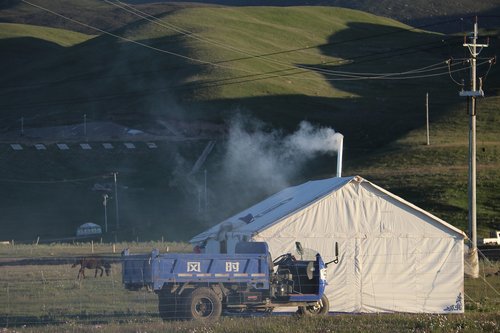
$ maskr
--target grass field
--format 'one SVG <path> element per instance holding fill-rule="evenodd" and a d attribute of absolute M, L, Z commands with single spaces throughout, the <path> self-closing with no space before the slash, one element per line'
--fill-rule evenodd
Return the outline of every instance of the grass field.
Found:
<path fill-rule="evenodd" d="M 157 313 L 157 296 L 145 290 L 127 292 L 121 284 L 121 267 L 118 262 L 113 263 L 110 277 L 94 278 L 92 271 L 87 270 L 87 279 L 76 280 L 78 268 L 70 268 L 71 258 L 91 254 L 91 244 L 66 245 L 54 244 L 50 245 L 0 245 L 0 295 L 2 302 L 0 309 L 0 326 L 3 332 L 177 332 L 312 332 L 440 332 L 497 332 L 500 327 L 500 276 L 493 274 L 500 270 L 499 263 L 481 263 L 481 277 L 475 280 L 465 279 L 465 315 L 397 314 L 332 314 L 328 317 L 306 318 L 280 315 L 253 317 L 231 315 L 213 323 L 204 324 L 180 321 L 162 322 Z M 158 247 L 162 251 L 189 251 L 190 247 L 186 243 L 152 242 L 138 243 L 133 242 L 115 244 L 116 252 L 127 247 L 133 253 L 144 253 Z M 94 254 L 118 259 L 119 254 L 112 252 L 112 243 L 94 244 Z M 69 260 L 66 264 L 46 264 L 48 260 Z"/>

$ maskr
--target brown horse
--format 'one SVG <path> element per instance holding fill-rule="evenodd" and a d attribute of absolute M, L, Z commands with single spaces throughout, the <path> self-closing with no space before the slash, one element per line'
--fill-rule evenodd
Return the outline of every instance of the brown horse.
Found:
<path fill-rule="evenodd" d="M 109 276 L 111 269 L 111 264 L 103 259 L 96 257 L 85 257 L 87 258 L 82 258 L 76 261 L 72 266 L 72 268 L 80 265 L 80 268 L 77 277 L 78 280 L 81 277 L 85 278 L 85 268 L 91 269 L 95 269 L 95 279 L 100 269 L 100 277 L 102 277 L 104 272 L 106 273 L 106 276 Z"/>

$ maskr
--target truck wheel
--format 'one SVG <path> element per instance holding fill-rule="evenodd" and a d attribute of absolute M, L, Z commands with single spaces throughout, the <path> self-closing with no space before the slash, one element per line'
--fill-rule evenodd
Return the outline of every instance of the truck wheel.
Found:
<path fill-rule="evenodd" d="M 218 296 L 216 295 L 214 291 L 205 287 L 201 287 L 203 288 L 198 288 L 193 291 L 187 296 L 185 306 L 185 311 L 187 318 L 204 321 L 213 320 L 217 319 L 221 316 L 222 310 L 222 303 Z"/>
<path fill-rule="evenodd" d="M 300 306 L 298 309 L 297 314 L 303 316 L 324 315 L 328 314 L 329 310 L 329 303 L 328 298 L 324 295 L 323 295 L 320 303 L 319 301 L 317 305 L 309 306 Z"/>
<path fill-rule="evenodd" d="M 159 302 L 158 304 L 160 317 L 164 320 L 169 320 L 176 319 L 178 312 L 178 302 L 177 295 L 165 292 L 160 292 L 158 295 Z"/>

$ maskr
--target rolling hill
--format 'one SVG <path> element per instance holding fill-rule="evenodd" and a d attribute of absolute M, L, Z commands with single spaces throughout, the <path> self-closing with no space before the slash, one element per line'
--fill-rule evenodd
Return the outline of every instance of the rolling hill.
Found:
<path fill-rule="evenodd" d="M 0 105 L 3 133 L 2 202 L 4 238 L 63 237 L 72 233 L 79 224 L 90 221 L 103 224 L 102 192 L 94 190 L 96 184 L 109 188 L 111 172 L 119 171 L 120 237 L 137 238 L 165 237 L 183 239 L 281 188 L 285 184 L 334 175 L 335 156 L 303 156 L 296 152 L 276 156 L 276 147 L 305 120 L 319 128 L 328 126 L 345 135 L 345 174 L 360 174 L 464 229 L 466 224 L 467 117 L 444 61 L 455 54 L 463 56 L 462 37 L 423 31 L 390 19 L 354 10 L 330 7 L 228 7 L 173 4 L 145 4 L 134 14 L 117 6 L 88 0 L 73 7 L 46 1 L 36 2 L 74 21 L 19 3 L 0 12 L 3 22 L 18 14 L 24 24 L 0 24 L 0 48 L 10 52 L 0 54 Z M 499 180 L 498 69 L 493 66 L 486 80 L 487 98 L 479 102 L 479 219 L 481 232 L 498 225 Z M 147 138 L 101 133 L 85 135 L 82 119 L 98 124 L 111 123 L 149 133 Z M 248 135 L 250 143 L 265 138 L 263 146 L 237 146 L 243 157 L 235 172 L 228 163 L 234 134 Z M 424 100 L 427 91 L 431 97 L 431 146 L 423 146 Z M 40 129 L 72 125 L 81 134 L 70 137 L 50 137 Z M 218 142 L 201 169 L 194 172 L 193 166 L 210 141 Z M 486 32 L 492 36 L 490 54 L 498 53 L 498 30 Z M 24 127 L 32 129 L 34 134 L 20 136 L 20 118 Z M 70 30 L 33 26 L 29 22 L 66 27 Z M 113 200 L 108 210 L 110 221 L 116 222 Z M 260 164 L 271 163 L 262 156 L 273 157 L 270 169 L 259 169 Z M 136 142 L 136 150 L 123 148 L 126 141 Z M 81 141 L 92 145 L 92 151 L 79 149 Z M 13 150 L 11 143 L 25 144 L 23 151 Z M 156 141 L 158 149 L 147 149 L 146 142 Z M 68 142 L 68 152 L 57 148 L 60 142 Z M 103 149 L 102 142 L 112 142 L 114 150 Z M 46 150 L 37 150 L 34 144 L 45 144 Z M 454 77 L 466 77 L 459 70 Z M 486 72 L 487 62 L 479 70 Z"/>
<path fill-rule="evenodd" d="M 348 0 L 319 0 L 315 1 L 305 0 L 200 0 L 196 1 L 188 0 L 179 0 L 174 3 L 188 3 L 207 4 L 231 6 L 330 6 L 354 9 L 397 20 L 413 26 L 426 26 L 427 30 L 452 33 L 457 31 L 461 31 L 465 28 L 461 23 L 459 19 L 478 15 L 483 17 L 483 26 L 498 26 L 496 22 L 500 13 L 500 7 L 497 0 L 476 1 L 474 0 L 459 0 L 450 5 L 449 1 L 441 0 L 426 0 L 422 1 L 414 0 L 381 0 L 377 1 L 363 0 L 352 1 Z M 127 3 L 138 4 L 145 4 L 162 2 L 169 3 L 173 1 L 143 0 L 128 0 Z"/>

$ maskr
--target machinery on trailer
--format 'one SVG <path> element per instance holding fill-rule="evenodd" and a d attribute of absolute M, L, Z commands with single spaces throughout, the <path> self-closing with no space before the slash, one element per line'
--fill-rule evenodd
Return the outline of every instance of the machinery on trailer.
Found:
<path fill-rule="evenodd" d="M 122 254 L 122 277 L 125 288 L 135 290 L 145 287 L 153 291 L 158 295 L 160 316 L 164 319 L 187 319 L 208 320 L 218 318 L 224 312 L 243 312 L 248 311 L 269 312 L 278 307 L 297 306 L 299 315 L 322 315 L 328 313 L 329 304 L 324 292 L 326 284 L 326 268 L 329 263 L 325 264 L 319 253 L 309 260 L 297 259 L 290 253 L 280 255 L 273 262 L 266 242 L 242 242 L 237 244 L 235 254 L 194 254 L 172 253 L 160 254 L 158 250 L 154 250 L 149 254 L 130 255 L 126 249 Z M 297 249 L 302 251 L 300 243 L 296 243 Z M 338 258 L 338 248 L 335 253 Z M 337 263 L 338 259 L 331 261 Z"/>
<path fill-rule="evenodd" d="M 500 230 L 490 231 L 490 238 L 487 238 L 479 239 L 479 243 L 483 245 L 500 245 Z"/>

